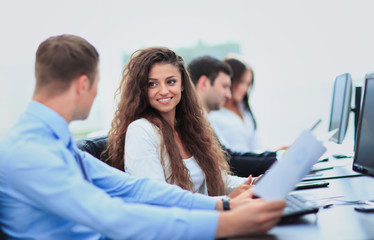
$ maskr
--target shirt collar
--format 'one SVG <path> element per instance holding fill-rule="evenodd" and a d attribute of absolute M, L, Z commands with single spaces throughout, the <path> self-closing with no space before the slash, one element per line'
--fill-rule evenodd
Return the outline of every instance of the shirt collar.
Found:
<path fill-rule="evenodd" d="M 29 104 L 25 112 L 39 119 L 53 131 L 57 137 L 61 139 L 64 143 L 67 147 L 72 138 L 69 128 L 69 126 L 65 119 L 62 118 L 58 113 L 44 105 L 36 101 L 32 100 Z"/>

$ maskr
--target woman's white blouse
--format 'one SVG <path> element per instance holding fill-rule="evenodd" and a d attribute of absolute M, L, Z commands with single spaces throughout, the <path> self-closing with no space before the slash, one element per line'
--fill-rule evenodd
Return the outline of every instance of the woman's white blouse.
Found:
<path fill-rule="evenodd" d="M 193 156 L 191 158 L 185 159 L 184 158 L 184 163 L 190 174 L 191 180 L 193 182 L 195 191 L 198 191 L 199 189 L 204 188 L 205 181 L 205 177 L 204 173 L 196 161 L 196 160 Z"/>
<path fill-rule="evenodd" d="M 147 120 L 142 118 L 133 122 L 128 126 L 125 143 L 125 171 L 131 175 L 142 177 L 146 177 L 165 182 L 167 177 L 170 176 L 169 161 L 169 157 L 164 149 L 165 172 L 163 169 L 161 163 L 160 149 L 161 143 L 161 136 L 157 127 L 155 126 Z M 188 159 L 184 159 L 184 164 L 190 172 L 191 180 L 195 187 L 195 191 L 204 194 L 208 195 L 207 187 L 204 174 L 194 158 L 192 157 Z M 247 178 L 243 178 L 222 173 L 225 182 L 226 190 L 226 194 L 228 194 L 235 188 L 245 182 Z"/>
<path fill-rule="evenodd" d="M 211 124 L 220 142 L 228 149 L 235 152 L 251 152 L 255 151 L 259 148 L 253 119 L 249 111 L 244 110 L 244 105 L 240 103 L 239 109 L 242 114 L 244 119 L 241 119 L 238 115 L 231 111 L 225 108 L 215 111 L 211 111 L 208 116 L 209 121 Z"/>

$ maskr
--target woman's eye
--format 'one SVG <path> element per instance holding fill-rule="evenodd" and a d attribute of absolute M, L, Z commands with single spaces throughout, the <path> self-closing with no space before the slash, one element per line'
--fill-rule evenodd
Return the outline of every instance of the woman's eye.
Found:
<path fill-rule="evenodd" d="M 169 80 L 168 82 L 169 84 L 173 84 L 177 82 L 174 80 Z"/>
<path fill-rule="evenodd" d="M 148 85 L 148 87 L 152 87 L 156 86 L 156 83 L 154 82 L 149 82 Z"/>

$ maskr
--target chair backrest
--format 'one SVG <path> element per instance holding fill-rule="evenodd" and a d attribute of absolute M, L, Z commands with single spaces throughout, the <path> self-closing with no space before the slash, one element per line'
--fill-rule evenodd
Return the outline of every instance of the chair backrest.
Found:
<path fill-rule="evenodd" d="M 107 137 L 107 135 L 102 135 L 100 136 L 85 138 L 78 140 L 77 143 L 78 148 L 89 153 L 93 156 L 107 163 L 106 158 L 105 156 L 101 156 L 106 147 Z"/>

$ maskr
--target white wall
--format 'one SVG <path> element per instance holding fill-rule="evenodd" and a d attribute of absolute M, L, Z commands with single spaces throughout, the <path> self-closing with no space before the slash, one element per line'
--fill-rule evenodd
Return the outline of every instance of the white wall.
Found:
<path fill-rule="evenodd" d="M 96 46 L 101 56 L 101 78 L 99 94 L 88 121 L 73 123 L 71 127 L 73 131 L 108 128 L 113 114 L 113 94 L 120 79 L 123 53 L 130 53 L 142 47 L 161 45 L 173 48 L 191 46 L 200 40 L 210 44 L 215 44 L 230 41 L 239 42 L 242 46 L 243 56 L 255 69 L 256 81 L 251 100 L 258 122 L 260 135 L 264 144 L 270 148 L 290 143 L 304 127 L 310 127 L 319 117 L 324 120 L 320 130 L 326 130 L 330 111 L 332 87 L 334 77 L 345 72 L 350 72 L 355 82 L 361 84 L 366 72 L 374 71 L 374 62 L 369 56 L 374 50 L 372 28 L 374 2 L 341 0 L 328 1 L 266 0 L 202 1 L 198 0 L 180 1 L 120 1 L 89 0 L 75 1 L 25 1 L 0 1 L 0 103 L 0 137 L 16 120 L 27 104 L 32 94 L 34 81 L 33 73 L 34 55 L 39 43 L 51 35 L 70 33 L 82 36 Z"/>
<path fill-rule="evenodd" d="M 311 126 L 319 118 L 323 118 L 323 124 L 318 129 L 327 131 L 332 95 L 333 81 L 336 75 L 346 72 L 350 72 L 356 85 L 362 84 L 365 73 L 374 70 L 374 62 L 371 57 L 374 49 L 373 41 L 374 37 L 371 28 L 373 22 L 370 10 L 374 3 L 367 1 L 274 1 L 269 5 L 269 1 L 259 1 L 250 13 L 251 19 L 249 28 L 252 32 L 247 45 L 246 55 L 252 62 L 257 74 L 257 82 L 252 100 L 260 125 L 260 134 L 269 144 L 278 145 L 293 140 L 302 128 Z M 350 138 L 352 138 L 352 129 L 350 129 Z"/>

